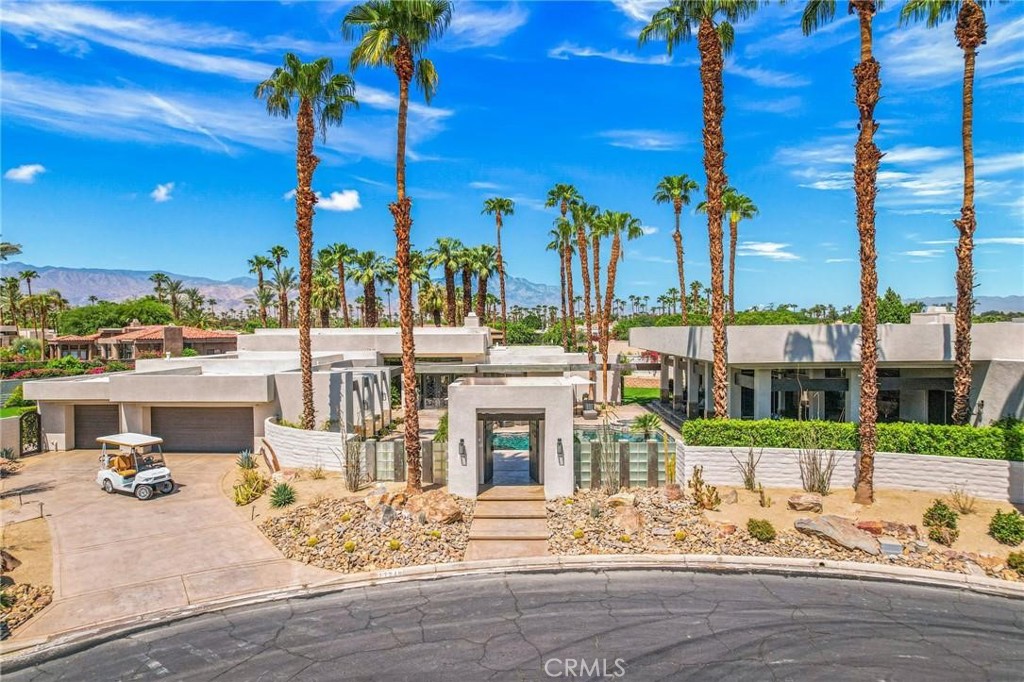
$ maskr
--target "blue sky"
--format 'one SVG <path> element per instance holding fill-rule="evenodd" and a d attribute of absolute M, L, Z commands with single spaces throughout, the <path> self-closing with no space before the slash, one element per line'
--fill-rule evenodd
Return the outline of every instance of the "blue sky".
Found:
<path fill-rule="evenodd" d="M 5 2 L 2 28 L 2 216 L 4 239 L 24 245 L 23 260 L 37 265 L 153 269 L 225 279 L 246 274 L 245 259 L 277 242 L 294 248 L 294 207 L 284 196 L 294 184 L 294 123 L 268 117 L 251 92 L 289 50 L 306 59 L 327 55 L 345 70 L 350 46 L 341 40 L 339 23 L 351 2 L 114 3 L 59 5 Z M 506 221 L 503 243 L 510 274 L 557 284 L 558 259 L 543 250 L 555 213 L 541 204 L 553 182 L 573 182 L 590 202 L 639 216 L 650 234 L 628 245 L 618 293 L 658 296 L 675 282 L 671 209 L 650 202 L 655 183 L 665 174 L 690 173 L 703 187 L 700 92 L 695 44 L 683 44 L 671 60 L 657 44 L 637 49 L 636 32 L 661 2 L 618 0 L 611 2 L 459 2 L 448 35 L 430 51 L 442 79 L 432 107 L 417 99 L 411 115 L 409 182 L 414 202 L 414 245 L 425 249 L 439 235 L 453 235 L 473 244 L 493 239 L 493 221 L 480 213 L 482 200 L 497 193 L 517 200 L 517 214 Z M 856 24 L 843 13 L 821 33 L 805 39 L 799 32 L 800 1 L 767 8 L 736 27 L 736 45 L 725 72 L 727 172 L 731 183 L 755 200 L 762 213 L 741 227 L 737 273 L 737 304 L 855 302 L 858 297 L 857 243 L 850 175 L 855 127 L 851 69 L 858 54 Z M 955 218 L 960 204 L 960 56 L 949 25 L 898 29 L 893 1 L 876 21 L 876 53 L 882 65 L 883 98 L 876 112 L 883 151 L 877 218 L 880 283 L 908 296 L 943 295 L 953 292 Z M 989 8 L 989 41 L 978 57 L 975 143 L 978 179 L 978 295 L 1024 294 L 1024 2 Z M 396 80 L 386 70 L 357 71 L 359 107 L 328 135 L 314 187 L 324 195 L 314 223 L 318 245 L 342 240 L 362 249 L 394 252 L 388 202 L 393 195 Z M 708 280 L 707 227 L 691 210 L 683 218 L 689 279 Z"/>

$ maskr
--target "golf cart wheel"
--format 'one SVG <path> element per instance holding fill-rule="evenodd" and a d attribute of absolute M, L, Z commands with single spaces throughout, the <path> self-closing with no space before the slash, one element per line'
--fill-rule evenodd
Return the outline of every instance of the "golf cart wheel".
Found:
<path fill-rule="evenodd" d="M 135 488 L 134 495 L 140 500 L 147 500 L 151 498 L 154 494 L 154 490 L 152 486 L 146 485 L 140 485 Z"/>
<path fill-rule="evenodd" d="M 174 482 L 171 480 L 170 480 L 159 483 L 157 487 L 158 491 L 163 494 L 171 494 L 174 490 Z"/>
<path fill-rule="evenodd" d="M 102 488 L 106 493 L 111 494 L 115 493 L 112 483 L 110 479 L 104 479 L 102 483 Z"/>

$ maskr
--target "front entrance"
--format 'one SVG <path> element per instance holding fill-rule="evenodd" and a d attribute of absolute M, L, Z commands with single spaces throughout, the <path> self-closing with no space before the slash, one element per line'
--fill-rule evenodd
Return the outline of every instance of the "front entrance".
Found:
<path fill-rule="evenodd" d="M 496 413 L 478 412 L 478 432 L 480 436 L 481 468 L 481 486 L 534 485 L 543 484 L 542 475 L 543 427 L 544 413 Z"/>

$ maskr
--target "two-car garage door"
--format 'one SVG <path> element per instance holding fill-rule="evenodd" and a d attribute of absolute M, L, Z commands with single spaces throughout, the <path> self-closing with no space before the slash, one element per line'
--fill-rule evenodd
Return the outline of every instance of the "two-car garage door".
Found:
<path fill-rule="evenodd" d="M 254 440 L 253 411 L 251 407 L 151 407 L 151 434 L 164 439 L 163 448 L 164 452 L 238 452 L 245 449 L 252 449 Z"/>
<path fill-rule="evenodd" d="M 74 405 L 74 448 L 79 449 L 97 449 L 101 447 L 97 442 L 97 438 L 119 433 L 119 409 L 117 405 L 105 404 L 107 405 Z"/>

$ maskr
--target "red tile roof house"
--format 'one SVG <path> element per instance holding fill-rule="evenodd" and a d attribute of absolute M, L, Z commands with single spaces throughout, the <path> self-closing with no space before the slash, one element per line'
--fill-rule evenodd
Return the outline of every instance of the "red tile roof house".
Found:
<path fill-rule="evenodd" d="M 207 330 L 185 326 L 155 325 L 144 326 L 136 323 L 123 328 L 104 328 L 93 334 L 61 336 L 50 340 L 51 356 L 60 357 L 71 355 L 83 360 L 126 360 L 165 355 L 180 356 L 185 348 L 194 349 L 198 355 L 212 355 L 232 352 L 237 349 L 237 333 L 226 331 Z"/>

